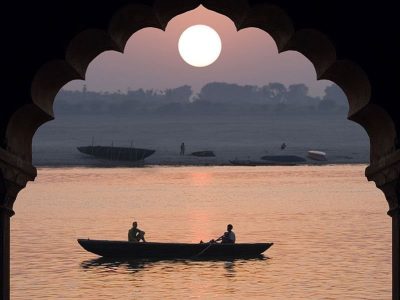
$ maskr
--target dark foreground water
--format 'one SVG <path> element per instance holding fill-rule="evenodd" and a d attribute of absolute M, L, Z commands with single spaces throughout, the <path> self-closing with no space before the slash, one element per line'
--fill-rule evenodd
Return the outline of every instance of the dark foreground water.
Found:
<path fill-rule="evenodd" d="M 12 219 L 12 299 L 391 299 L 391 234 L 390 218 L 386 216 L 387 204 L 382 193 L 366 180 L 363 174 L 366 165 L 337 165 L 333 166 L 263 167 L 160 167 L 129 169 L 69 168 L 40 169 L 38 179 L 22 191 L 15 205 L 16 214 Z M 238 242 L 275 242 L 262 259 L 221 261 L 198 260 L 109 262 L 100 260 L 93 254 L 84 251 L 76 242 L 76 238 L 111 239 L 126 239 L 132 219 L 136 219 L 150 241 L 165 241 L 196 242 L 217 237 L 224 231 L 227 223 L 233 223 Z"/>

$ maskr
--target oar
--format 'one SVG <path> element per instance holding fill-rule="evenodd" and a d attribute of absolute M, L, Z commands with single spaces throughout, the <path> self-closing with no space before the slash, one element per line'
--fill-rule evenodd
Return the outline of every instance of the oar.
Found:
<path fill-rule="evenodd" d="M 217 242 L 210 242 L 212 241 L 216 241 L 212 239 L 211 241 L 210 239 L 209 245 L 201 251 L 195 255 L 191 257 L 194 258 L 200 256 L 202 254 L 207 250 L 214 244 Z"/>

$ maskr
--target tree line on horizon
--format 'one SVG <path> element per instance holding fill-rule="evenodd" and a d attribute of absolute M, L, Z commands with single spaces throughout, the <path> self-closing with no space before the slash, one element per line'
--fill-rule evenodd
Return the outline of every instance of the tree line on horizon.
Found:
<path fill-rule="evenodd" d="M 58 114 L 191 114 L 263 114 L 267 113 L 292 114 L 335 113 L 345 114 L 348 109 L 347 97 L 337 85 L 326 86 L 324 97 L 313 97 L 309 95 L 309 88 L 304 84 L 294 84 L 287 86 L 279 82 L 270 83 L 261 87 L 253 85 L 242 85 L 220 82 L 212 82 L 203 86 L 199 93 L 194 94 L 191 86 L 187 85 L 161 91 L 139 89 L 135 90 L 129 90 L 125 93 L 119 92 L 100 92 L 88 91 L 85 85 L 81 91 L 61 90 L 56 99 L 55 109 Z"/>

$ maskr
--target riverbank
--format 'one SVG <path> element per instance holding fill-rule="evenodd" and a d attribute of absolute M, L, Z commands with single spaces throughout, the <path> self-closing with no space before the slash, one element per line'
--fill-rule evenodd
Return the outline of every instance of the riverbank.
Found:
<path fill-rule="evenodd" d="M 81 117 L 67 117 L 63 116 L 42 126 L 35 135 L 33 143 L 33 163 L 37 166 L 101 166 L 109 163 L 78 152 L 77 147 L 93 145 L 121 147 L 132 147 L 152 149 L 156 152 L 145 160 L 147 165 L 230 165 L 230 160 L 245 160 L 258 161 L 265 155 L 294 155 L 306 158 L 309 150 L 324 151 L 327 156 L 327 164 L 367 163 L 369 159 L 369 140 L 364 130 L 358 125 L 338 116 L 310 116 L 305 119 L 301 116 L 284 117 L 274 116 L 264 117 L 260 116 L 224 117 L 201 116 L 184 118 L 176 116 L 137 118 L 105 116 L 101 118 Z M 196 157 L 189 154 L 199 151 L 213 151 L 216 157 Z M 181 142 L 185 142 L 185 156 L 179 155 Z M 307 164 L 319 164 L 319 162 L 307 160 Z M 282 143 L 286 143 L 286 148 L 281 150 Z"/>
<path fill-rule="evenodd" d="M 158 157 L 154 158 L 150 157 L 144 161 L 138 162 L 132 162 L 98 159 L 97 158 L 82 154 L 80 157 L 73 160 L 67 160 L 67 159 L 55 161 L 56 160 L 44 160 L 34 161 L 34 165 L 38 167 L 102 167 L 106 168 L 113 167 L 145 167 L 168 166 L 178 166 L 176 167 L 185 166 L 312 166 L 335 165 L 367 164 L 369 160 L 355 159 L 348 157 L 340 158 L 337 157 L 329 158 L 325 161 L 317 161 L 304 157 L 306 161 L 294 163 L 288 162 L 289 163 L 269 162 L 261 159 L 241 158 L 243 159 L 234 158 L 204 157 L 197 157 L 189 155 L 182 156 Z"/>

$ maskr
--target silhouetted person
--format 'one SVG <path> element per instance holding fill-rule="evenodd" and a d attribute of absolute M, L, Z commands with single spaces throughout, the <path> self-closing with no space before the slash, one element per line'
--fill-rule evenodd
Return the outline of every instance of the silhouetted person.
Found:
<path fill-rule="evenodd" d="M 215 241 L 220 241 L 221 239 L 221 243 L 228 243 L 232 244 L 235 243 L 236 239 L 234 232 L 232 231 L 233 227 L 231 224 L 228 224 L 227 227 L 227 232 L 226 232 L 220 237 Z"/>
<path fill-rule="evenodd" d="M 182 142 L 180 148 L 180 155 L 185 155 L 185 146 L 184 142 Z"/>
<path fill-rule="evenodd" d="M 144 243 L 145 241 L 146 243 L 144 236 L 145 232 L 137 228 L 137 223 L 135 220 L 132 224 L 132 228 L 128 231 L 128 241 L 131 242 L 140 242 L 142 239 Z"/>
<path fill-rule="evenodd" d="M 284 143 L 283 142 L 280 148 L 282 150 L 283 150 L 288 146 Z"/>

